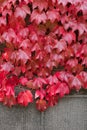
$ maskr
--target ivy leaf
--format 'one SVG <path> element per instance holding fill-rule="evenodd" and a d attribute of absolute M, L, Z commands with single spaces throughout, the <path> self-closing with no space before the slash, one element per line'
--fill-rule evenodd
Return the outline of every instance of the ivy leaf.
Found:
<path fill-rule="evenodd" d="M 17 97 L 17 100 L 18 104 L 19 104 L 23 106 L 27 106 L 29 103 L 33 102 L 33 96 L 30 90 L 25 90 L 27 91 L 21 92 L 19 93 Z"/>
<path fill-rule="evenodd" d="M 24 51 L 20 49 L 19 50 L 17 53 L 17 60 L 20 60 L 25 64 L 29 58 L 29 55 Z"/>
<path fill-rule="evenodd" d="M 38 7 L 40 11 L 41 12 L 44 8 L 46 10 L 48 6 L 48 4 L 46 0 L 41 0 L 43 1 L 38 0 L 34 0 L 33 6 L 33 10 L 34 9 Z"/>
<path fill-rule="evenodd" d="M 41 90 L 36 90 L 35 95 L 35 100 L 37 98 L 44 99 L 44 98 L 46 95 L 46 91 L 43 89 L 39 89 Z"/>
<path fill-rule="evenodd" d="M 56 9 L 51 10 L 47 11 L 46 15 L 47 13 L 47 19 L 49 20 L 53 23 L 55 20 L 59 20 L 60 18 L 59 11 Z"/>
<path fill-rule="evenodd" d="M 16 105 L 16 100 L 14 96 L 11 96 L 10 98 L 6 96 L 5 96 L 3 100 L 3 104 L 9 107 L 13 107 L 11 106 Z"/>
<path fill-rule="evenodd" d="M 67 46 L 67 44 L 63 39 L 59 41 L 58 41 L 53 48 L 56 49 L 57 49 L 58 53 L 60 53 L 62 51 L 66 50 Z"/>
<path fill-rule="evenodd" d="M 41 22 L 46 23 L 47 17 L 45 13 L 43 13 L 45 12 L 41 13 L 37 10 L 34 10 L 31 15 L 31 22 L 35 21 L 37 24 L 40 24 Z"/>
<path fill-rule="evenodd" d="M 46 80 L 43 78 L 37 77 L 39 78 L 35 78 L 33 82 L 33 86 L 35 86 L 35 88 L 42 88 L 43 86 L 43 85 L 47 84 Z"/>
<path fill-rule="evenodd" d="M 62 82 L 63 83 L 58 83 L 57 86 L 58 87 L 56 91 L 56 93 L 59 93 L 59 96 L 62 97 L 63 97 L 67 94 L 69 94 L 70 90 L 69 91 L 69 87 L 66 83 Z"/>
<path fill-rule="evenodd" d="M 13 70 L 14 66 L 14 64 L 13 66 L 11 62 L 7 62 L 1 65 L 1 71 L 11 72 L 9 71 Z"/>
<path fill-rule="evenodd" d="M 27 84 L 28 80 L 28 79 L 22 76 L 21 78 L 20 76 L 19 83 L 24 86 Z"/>
<path fill-rule="evenodd" d="M 64 34 L 64 35 L 63 39 L 69 44 L 71 44 L 73 40 L 74 42 L 76 39 L 75 34 L 72 32 L 71 32 Z"/>
<path fill-rule="evenodd" d="M 16 34 L 14 30 L 13 30 L 11 27 L 8 31 L 3 33 L 2 36 L 2 40 L 3 38 L 6 42 L 10 43 L 16 38 Z"/>
<path fill-rule="evenodd" d="M 82 85 L 81 81 L 75 76 L 73 79 L 72 77 L 72 79 L 69 83 L 70 89 L 76 89 L 74 90 L 79 91 L 81 89 Z"/>
<path fill-rule="evenodd" d="M 77 76 L 80 81 L 81 83 L 82 81 L 82 87 L 86 89 L 87 89 L 87 72 L 81 71 L 83 72 L 79 72 L 81 73 L 77 75 Z"/>
<path fill-rule="evenodd" d="M 26 14 L 30 14 L 30 10 L 28 6 L 26 5 L 25 5 L 21 7 L 17 7 L 15 13 L 15 17 L 19 17 L 24 18 L 26 17 Z"/>
<path fill-rule="evenodd" d="M 46 101 L 43 99 L 38 99 L 36 102 L 36 108 L 40 111 L 42 112 L 46 110 L 48 106 L 47 105 Z"/>
<path fill-rule="evenodd" d="M 47 96 L 46 98 L 48 102 L 48 106 L 51 106 L 52 107 L 58 103 L 59 97 L 58 95 L 55 95 L 51 96 Z"/>

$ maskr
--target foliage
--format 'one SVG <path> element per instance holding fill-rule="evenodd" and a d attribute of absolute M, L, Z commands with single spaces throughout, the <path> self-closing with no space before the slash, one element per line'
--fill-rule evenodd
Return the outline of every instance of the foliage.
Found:
<path fill-rule="evenodd" d="M 0 102 L 2 102 L 6 105 L 10 107 L 14 105 L 20 104 L 22 106 L 26 106 L 31 103 L 35 100 L 37 109 L 41 111 L 46 110 L 49 106 L 53 106 L 57 104 L 58 100 L 68 94 L 74 89 L 74 90 L 78 91 L 82 88 L 87 89 L 87 71 L 86 73 L 87 67 L 87 0 L 29 0 L 0 0 Z"/>

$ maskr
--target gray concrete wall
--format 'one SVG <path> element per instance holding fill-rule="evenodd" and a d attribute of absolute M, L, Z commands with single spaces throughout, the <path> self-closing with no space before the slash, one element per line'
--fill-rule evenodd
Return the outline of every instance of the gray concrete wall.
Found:
<path fill-rule="evenodd" d="M 40 113 L 40 112 L 36 110 L 34 105 L 30 105 L 30 106 L 26 108 L 22 108 L 18 107 L 19 108 L 14 107 L 11 109 L 7 108 L 0 104 L 0 130 L 87 130 L 87 95 L 79 95 L 77 96 L 69 96 L 62 99 L 60 101 L 58 105 L 52 108 L 49 108 L 46 112 Z"/>

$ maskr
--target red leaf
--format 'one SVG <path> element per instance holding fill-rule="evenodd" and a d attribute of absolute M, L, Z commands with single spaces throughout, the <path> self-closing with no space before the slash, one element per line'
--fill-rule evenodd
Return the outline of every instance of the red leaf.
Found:
<path fill-rule="evenodd" d="M 62 51 L 66 50 L 67 46 L 67 44 L 62 38 L 61 40 L 57 42 L 57 44 L 53 47 L 57 49 L 58 53 L 60 53 Z"/>
<path fill-rule="evenodd" d="M 7 62 L 1 65 L 1 71 L 11 72 L 9 71 L 13 70 L 14 66 L 14 64 L 13 66 L 11 62 Z"/>
<path fill-rule="evenodd" d="M 45 13 L 43 13 L 45 12 L 41 13 L 37 10 L 34 10 L 31 15 L 31 22 L 35 21 L 37 24 L 40 24 L 41 22 L 46 23 L 47 18 Z"/>
<path fill-rule="evenodd" d="M 33 98 L 32 94 L 30 90 L 25 90 L 27 91 L 21 92 L 19 93 L 17 97 L 17 100 L 18 104 L 23 105 L 21 106 L 26 106 L 30 103 L 33 102 Z"/>
<path fill-rule="evenodd" d="M 43 89 L 39 89 L 41 90 L 36 90 L 35 95 L 35 99 L 38 98 L 43 99 L 46 95 L 46 91 Z"/>
<path fill-rule="evenodd" d="M 42 88 L 44 84 L 47 84 L 46 80 L 43 78 L 37 77 L 39 78 L 35 78 L 33 82 L 34 89 L 35 88 Z"/>
<path fill-rule="evenodd" d="M 26 5 L 25 5 L 21 7 L 17 7 L 15 13 L 15 17 L 19 17 L 24 18 L 26 17 L 26 14 L 30 14 L 30 10 L 28 6 Z"/>
<path fill-rule="evenodd" d="M 38 110 L 43 112 L 44 111 L 47 109 L 47 104 L 45 100 L 41 99 L 39 100 L 37 100 L 36 103 L 36 107 Z"/>
<path fill-rule="evenodd" d="M 57 79 L 56 75 L 52 76 L 49 76 L 47 79 L 48 84 L 50 84 L 50 85 L 58 83 L 58 77 Z"/>
<path fill-rule="evenodd" d="M 57 104 L 59 99 L 59 96 L 58 95 L 54 95 L 52 96 L 47 96 L 46 98 L 48 102 L 48 106 L 52 106 L 51 107 Z"/>
<path fill-rule="evenodd" d="M 76 37 L 74 33 L 72 32 L 70 32 L 65 34 L 64 35 L 63 39 L 66 41 L 67 41 L 68 44 L 71 44 L 73 40 L 74 42 L 76 39 Z"/>
<path fill-rule="evenodd" d="M 30 56 L 24 51 L 20 49 L 19 50 L 17 53 L 17 60 L 20 60 L 25 64 L 28 60 Z"/>
<path fill-rule="evenodd" d="M 41 0 L 43 1 L 38 0 L 34 0 L 33 7 L 33 9 L 38 7 L 41 12 L 44 8 L 46 10 L 48 6 L 48 4 L 46 0 Z"/>
<path fill-rule="evenodd" d="M 59 96 L 62 97 L 63 97 L 67 94 L 69 94 L 70 90 L 69 92 L 69 87 L 66 83 L 62 82 L 63 83 L 58 83 L 57 86 L 58 87 L 56 91 L 56 93 L 59 93 Z"/>
<path fill-rule="evenodd" d="M 47 19 L 51 21 L 52 22 L 56 21 L 54 20 L 59 20 L 60 19 L 59 10 L 55 9 L 47 11 L 46 15 L 47 13 Z"/>
<path fill-rule="evenodd" d="M 76 77 L 74 77 L 73 79 L 72 77 L 71 83 L 69 80 L 69 83 L 70 89 L 74 89 L 78 91 L 81 89 L 82 85 L 81 81 Z"/>
<path fill-rule="evenodd" d="M 19 82 L 24 86 L 27 84 L 28 80 L 28 79 L 24 77 L 20 77 Z"/>
<path fill-rule="evenodd" d="M 81 73 L 77 75 L 78 79 L 82 82 L 82 87 L 86 89 L 87 89 L 87 72 L 81 71 L 83 72 L 79 72 Z"/>
<path fill-rule="evenodd" d="M 16 105 L 16 100 L 14 96 L 11 96 L 10 98 L 6 96 L 4 99 L 3 104 L 8 106 L 9 107 L 14 106 L 12 105 Z"/>
<path fill-rule="evenodd" d="M 3 102 L 4 100 L 5 95 L 4 92 L 0 91 L 0 102 Z"/>

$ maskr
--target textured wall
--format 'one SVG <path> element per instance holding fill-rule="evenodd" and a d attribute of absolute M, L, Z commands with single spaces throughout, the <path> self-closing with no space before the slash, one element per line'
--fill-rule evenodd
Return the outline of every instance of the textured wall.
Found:
<path fill-rule="evenodd" d="M 87 95 L 81 96 L 83 95 L 80 95 L 76 96 L 70 96 L 66 97 L 61 100 L 60 101 L 58 105 L 52 108 L 49 108 L 46 112 L 42 113 L 41 113 L 36 110 L 34 105 L 31 105 L 27 108 L 19 108 L 21 107 L 15 108 L 15 107 L 11 109 L 8 108 L 3 106 L 0 103 L 0 130 L 87 130 Z"/>

